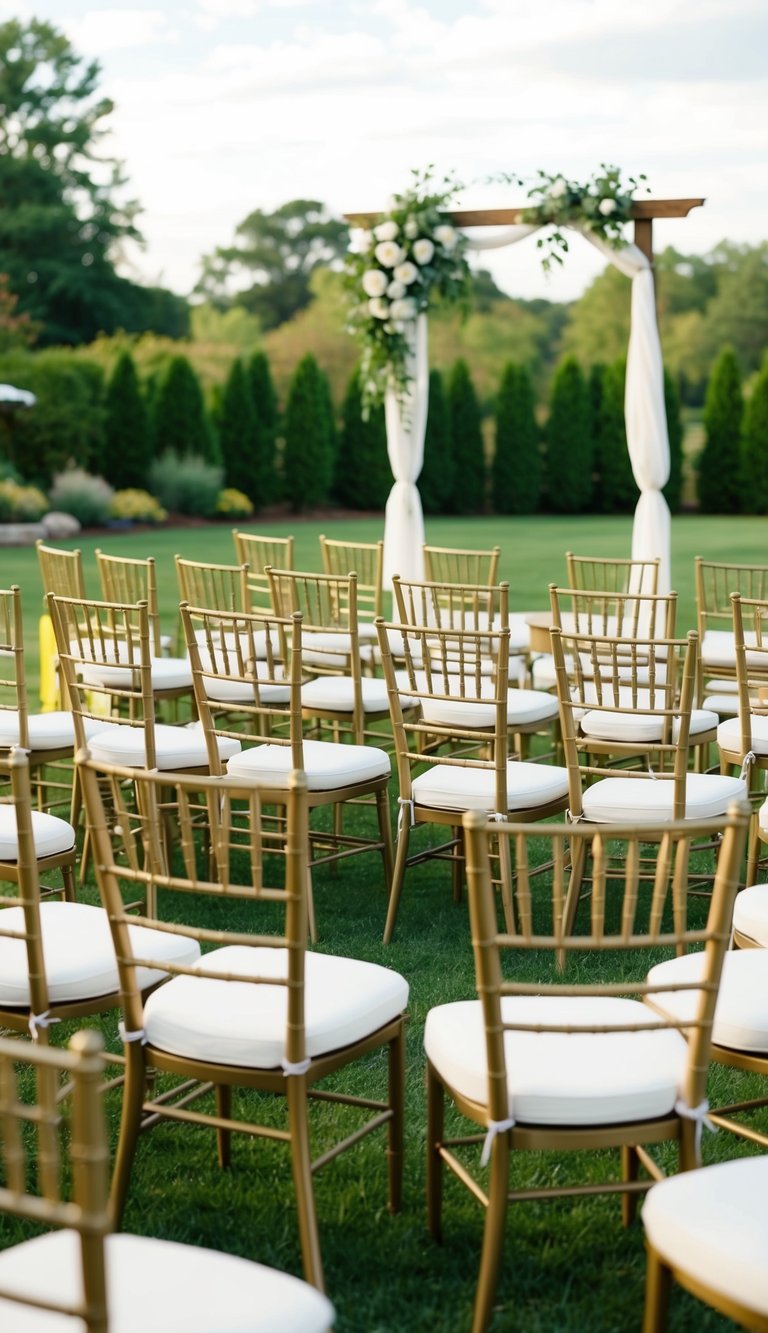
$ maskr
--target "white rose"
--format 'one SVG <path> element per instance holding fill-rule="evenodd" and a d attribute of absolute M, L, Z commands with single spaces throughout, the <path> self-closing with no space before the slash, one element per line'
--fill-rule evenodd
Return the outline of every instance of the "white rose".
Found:
<path fill-rule="evenodd" d="M 435 240 L 446 250 L 451 251 L 456 246 L 457 236 L 455 229 L 448 224 L 442 224 L 435 228 L 434 235 Z"/>
<path fill-rule="evenodd" d="M 363 274 L 362 281 L 363 290 L 368 297 L 378 297 L 383 296 L 387 288 L 387 276 L 381 269 L 372 269 L 367 271 Z"/>
<path fill-rule="evenodd" d="M 394 268 L 394 276 L 396 280 L 408 286 L 416 280 L 418 276 L 418 270 L 414 264 L 407 260 Z"/>
<path fill-rule="evenodd" d="M 434 252 L 434 246 L 431 240 L 427 238 L 422 238 L 415 241 L 412 248 L 414 258 L 419 265 L 425 265 L 429 263 L 433 256 Z"/>
<path fill-rule="evenodd" d="M 388 302 L 381 297 L 372 298 L 368 303 L 368 309 L 370 314 L 378 319 L 388 319 L 390 312 L 390 307 Z"/>
<path fill-rule="evenodd" d="M 616 211 L 617 204 L 614 198 L 603 198 L 598 205 L 598 211 L 604 216 L 609 216 Z"/>
<path fill-rule="evenodd" d="M 374 230 L 375 237 L 379 241 L 393 241 L 399 235 L 399 228 L 397 223 L 393 220 L 388 220 L 376 226 Z"/>
<path fill-rule="evenodd" d="M 564 196 L 567 191 L 567 186 L 566 182 L 562 177 L 558 177 L 552 184 L 549 191 L 550 198 L 554 199 L 558 199 Z"/>
<path fill-rule="evenodd" d="M 393 268 L 400 263 L 404 256 L 402 249 L 392 240 L 385 240 L 376 245 L 374 253 L 377 260 L 384 268 Z"/>
<path fill-rule="evenodd" d="M 392 303 L 391 310 L 393 319 L 399 321 L 405 321 L 414 319 L 417 313 L 415 300 L 410 298 L 396 300 Z"/>
<path fill-rule="evenodd" d="M 419 224 L 417 219 L 413 217 L 409 217 L 406 221 L 404 228 L 405 234 L 407 238 L 413 240 L 419 235 Z"/>
<path fill-rule="evenodd" d="M 405 284 L 397 280 L 393 280 L 388 284 L 386 291 L 387 296 L 393 300 L 399 299 L 405 297 L 407 290 Z"/>

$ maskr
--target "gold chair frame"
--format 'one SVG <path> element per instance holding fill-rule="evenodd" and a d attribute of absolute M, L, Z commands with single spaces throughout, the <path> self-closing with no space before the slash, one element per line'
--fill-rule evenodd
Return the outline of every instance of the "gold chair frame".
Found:
<path fill-rule="evenodd" d="M 291 1145 L 305 1278 L 322 1291 L 323 1277 L 312 1175 L 369 1132 L 387 1126 L 390 1211 L 398 1211 L 401 1205 L 404 1083 L 404 1018 L 402 1014 L 365 1038 L 314 1058 L 307 1056 L 304 1020 L 304 961 L 307 925 L 308 816 L 304 774 L 293 773 L 288 790 L 260 790 L 222 776 L 195 778 L 97 765 L 84 754 L 78 755 L 100 892 L 110 919 L 120 972 L 126 1034 L 126 1082 L 111 1201 L 111 1219 L 119 1225 L 127 1194 L 134 1155 L 141 1130 L 163 1118 L 215 1128 L 221 1166 L 229 1165 L 232 1131 Z M 177 1056 L 134 1037 L 143 1030 L 143 1000 L 136 983 L 136 968 L 148 962 L 133 955 L 127 930 L 129 922 L 175 930 L 213 945 L 226 943 L 287 950 L 286 978 L 237 975 L 238 985 L 285 985 L 288 994 L 284 1068 L 260 1069 Z M 190 926 L 172 927 L 154 917 L 128 917 L 120 887 L 125 884 L 164 889 L 164 896 L 197 894 L 242 905 L 276 904 L 284 910 L 283 933 L 226 932 Z M 380 1048 L 388 1049 L 388 1099 L 383 1102 L 320 1089 L 313 1085 L 351 1062 Z M 365 1123 L 313 1161 L 310 1148 L 308 1108 L 313 1097 L 367 1112 Z M 262 807 L 282 804 L 287 810 L 285 885 L 270 888 L 264 873 Z M 251 1088 L 283 1097 L 287 1103 L 288 1129 L 232 1118 L 232 1087 Z M 158 826 L 171 810 L 178 825 L 183 868 L 170 868 Z M 153 1069 L 183 1077 L 176 1102 L 165 1094 L 147 1098 L 147 1079 Z M 234 980 L 230 973 L 165 964 L 170 973 Z M 101 789 L 106 783 L 120 818 L 119 829 L 109 828 Z M 216 1097 L 215 1115 L 192 1109 L 197 1098 L 213 1087 Z M 125 805 L 124 784 L 129 782 L 136 787 L 136 813 Z M 201 818 L 208 832 L 208 841 L 196 846 Z"/>
<path fill-rule="evenodd" d="M 237 561 L 242 565 L 248 565 L 247 581 L 250 600 L 248 609 L 257 613 L 263 611 L 269 614 L 272 610 L 269 582 L 265 572 L 267 566 L 289 569 L 294 568 L 294 536 L 283 537 L 269 536 L 233 529 L 232 533 Z M 189 597 L 184 598 L 197 605 L 209 605 L 209 602 Z"/>
<path fill-rule="evenodd" d="M 346 541 L 328 538 L 321 534 L 319 538 L 323 572 L 328 575 L 346 575 L 354 571 L 357 576 L 357 596 L 358 612 L 371 622 L 383 614 L 383 540 L 374 543 Z"/>
<path fill-rule="evenodd" d="M 426 582 L 453 583 L 476 585 L 481 584 L 492 585 L 498 583 L 498 573 L 501 551 L 499 546 L 487 549 L 443 547 L 426 544 L 422 547 L 424 559 L 425 575 Z"/>
<path fill-rule="evenodd" d="M 736 592 L 746 599 L 768 600 L 768 566 L 748 565 L 705 561 L 702 557 L 694 557 L 697 624 L 700 642 L 705 648 L 705 636 L 708 630 L 732 631 L 732 611 L 731 594 Z M 698 698 L 702 701 L 705 691 L 705 678 L 710 677 L 736 682 L 736 661 L 709 665 L 702 655 L 699 677 Z"/>
<path fill-rule="evenodd" d="M 686 1107 L 699 1108 L 705 1100 L 709 1049 L 722 960 L 728 945 L 731 917 L 748 817 L 748 809 L 735 806 L 721 820 L 661 825 L 654 834 L 659 846 L 647 924 L 639 920 L 641 844 L 648 830 L 630 826 L 564 828 L 491 822 L 475 810 L 464 815 L 470 907 L 478 995 L 484 1019 L 489 1095 L 484 1103 L 471 1101 L 443 1082 L 428 1062 L 428 1205 L 430 1230 L 440 1240 L 443 1166 L 448 1166 L 485 1209 L 485 1230 L 472 1330 L 483 1333 L 491 1317 L 500 1264 L 508 1203 L 563 1195 L 622 1194 L 624 1223 L 632 1220 L 636 1197 L 664 1174 L 643 1145 L 678 1140 L 681 1171 L 699 1166 L 697 1123 L 676 1110 L 654 1119 L 608 1124 L 550 1126 L 511 1121 L 504 1034 L 509 1031 L 574 1031 L 562 1025 L 534 1025 L 504 1020 L 503 997 L 551 994 L 558 996 L 628 996 L 646 1001 L 654 1012 L 645 1027 L 658 1023 L 685 1033 L 690 1051 L 679 1096 Z M 705 977 L 693 987 L 678 984 L 678 989 L 695 989 L 701 993 L 696 1021 L 677 1023 L 654 1006 L 654 993 L 671 985 L 652 986 L 646 979 L 631 982 L 529 983 L 505 980 L 502 955 L 527 950 L 549 950 L 554 957 L 593 953 L 600 960 L 608 950 L 683 949 L 702 946 L 708 955 Z M 620 1147 L 622 1174 L 620 1182 L 510 1190 L 510 1166 L 515 1150 L 565 1150 Z M 723 837 L 706 929 L 690 929 L 683 920 L 669 930 L 663 916 L 669 893 L 687 879 L 691 837 Z M 581 860 L 590 852 L 595 868 L 589 935 L 571 934 L 565 915 L 566 853 L 568 845 L 582 844 Z M 498 840 L 516 845 L 516 931 L 500 933 L 490 867 L 490 845 Z M 485 1133 L 445 1138 L 444 1101 L 446 1092 L 462 1114 L 481 1128 L 497 1126 L 489 1138 L 490 1174 L 487 1186 L 480 1183 L 454 1150 L 482 1141 Z M 541 930 L 531 892 L 528 841 L 533 837 L 552 841 L 554 869 L 550 903 L 545 905 L 552 928 Z M 616 869 L 608 843 L 619 838 L 627 845 L 622 868 Z M 618 918 L 611 920 L 606 909 L 615 908 L 619 883 L 625 885 Z M 643 1030 L 639 1024 L 627 1024 L 621 1031 Z M 641 1165 L 650 1179 L 638 1178 Z"/>
<path fill-rule="evenodd" d="M 602 591 L 610 593 L 633 593 L 637 595 L 656 595 L 658 588 L 660 558 L 645 560 L 639 559 L 578 556 L 568 550 L 565 555 L 568 586 L 573 590 L 588 591 Z"/>

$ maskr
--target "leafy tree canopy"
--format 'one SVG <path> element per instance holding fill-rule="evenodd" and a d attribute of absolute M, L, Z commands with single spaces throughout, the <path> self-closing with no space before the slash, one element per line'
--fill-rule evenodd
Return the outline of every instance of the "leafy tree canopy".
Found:
<path fill-rule="evenodd" d="M 277 327 L 309 304 L 312 295 L 308 278 L 316 267 L 332 265 L 340 261 L 348 245 L 348 228 L 344 223 L 331 217 L 319 201 L 298 199 L 288 202 L 271 213 L 256 209 L 239 224 L 234 245 L 220 248 L 202 260 L 202 274 L 195 290 L 220 306 L 240 305 L 258 318 L 265 329 Z"/>
<path fill-rule="evenodd" d="M 185 302 L 169 293 L 142 287 L 116 275 L 112 255 L 119 241 L 140 239 L 135 223 L 138 206 L 124 197 L 125 179 L 120 162 L 100 152 L 113 103 L 98 94 L 99 64 L 76 55 L 67 38 L 51 24 L 34 19 L 26 24 L 14 19 L 0 25 L 0 271 L 7 272 L 10 288 L 19 298 L 19 311 L 39 323 L 41 343 L 89 341 L 100 331 L 157 327 L 176 335 L 186 330 Z"/>

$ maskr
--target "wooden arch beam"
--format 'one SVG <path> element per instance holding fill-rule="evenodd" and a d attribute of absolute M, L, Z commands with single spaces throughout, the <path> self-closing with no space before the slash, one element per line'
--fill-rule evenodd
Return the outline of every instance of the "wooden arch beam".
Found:
<path fill-rule="evenodd" d="M 631 215 L 634 225 L 634 242 L 653 264 L 653 220 L 686 217 L 692 209 L 703 206 L 706 198 L 688 198 L 684 199 L 650 199 L 638 200 L 633 204 Z M 445 217 L 458 227 L 508 226 L 522 222 L 525 207 L 511 208 L 447 211 Z M 344 219 L 353 226 L 371 228 L 381 219 L 382 213 L 349 213 L 344 215 Z"/>

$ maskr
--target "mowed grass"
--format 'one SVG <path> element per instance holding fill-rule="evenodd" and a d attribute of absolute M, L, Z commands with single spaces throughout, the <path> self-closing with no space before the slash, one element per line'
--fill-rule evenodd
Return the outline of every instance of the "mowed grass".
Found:
<path fill-rule="evenodd" d="M 342 863 L 336 875 L 320 871 L 314 877 L 321 950 L 382 962 L 400 971 L 410 982 L 407 1079 L 405 1196 L 403 1211 L 393 1218 L 386 1211 L 386 1169 L 383 1137 L 373 1135 L 324 1169 L 317 1177 L 318 1212 L 328 1291 L 338 1310 L 338 1333 L 456 1333 L 470 1326 L 483 1222 L 482 1210 L 456 1181 L 446 1180 L 443 1244 L 434 1244 L 425 1226 L 425 1112 L 423 1023 L 431 1005 L 474 996 L 474 974 L 466 903 L 453 905 L 447 865 L 429 862 L 408 872 L 396 938 L 387 950 L 381 944 L 386 898 L 380 860 L 375 854 Z M 642 1224 L 622 1228 L 618 1200 L 595 1197 L 516 1205 L 510 1212 L 493 1332 L 619 1333 L 640 1328 L 645 1265 Z M 284 1147 L 235 1138 L 231 1170 L 219 1171 L 211 1131 L 171 1124 L 156 1128 L 139 1144 L 125 1229 L 229 1250 L 299 1273 L 301 1264 L 289 1159 Z M 536 519 L 431 520 L 427 538 L 438 544 L 502 547 L 502 576 L 510 580 L 513 608 L 547 607 L 547 582 L 564 580 L 564 550 L 590 554 L 628 554 L 630 519 Z M 762 563 L 767 521 L 684 518 L 673 522 L 673 578 L 680 595 L 680 630 L 694 625 L 693 556 Z M 217 527 L 84 538 L 80 543 L 90 590 L 97 592 L 92 549 L 101 545 L 116 553 L 156 556 L 166 628 L 175 628 L 176 593 L 172 554 L 229 562 L 233 557 L 229 529 Z M 617 1162 L 611 1153 L 519 1155 L 514 1182 L 527 1185 L 598 1180 L 616 1174 Z M 297 564 L 319 568 L 317 533 L 369 540 L 381 534 L 380 520 L 346 519 L 275 524 L 270 531 L 297 536 Z M 34 549 L 0 552 L 3 586 L 17 581 L 24 595 L 30 658 L 34 655 L 41 590 Z M 722 1330 L 733 1327 L 679 1291 L 674 1293 L 670 1330 Z M 363 1095 L 383 1091 L 384 1059 L 375 1055 L 338 1076 L 339 1087 Z M 709 1095 L 714 1103 L 758 1094 L 759 1080 L 716 1070 Z M 320 1105 L 314 1123 L 316 1152 L 326 1148 L 349 1114 Z M 728 1158 L 750 1150 L 721 1132 L 704 1138 L 705 1160 Z M 108 1108 L 113 1143 L 118 1132 L 119 1096 L 112 1094 Z M 109 1046 L 119 1049 L 115 1015 L 103 1024 Z M 1 1224 L 0 1244 L 19 1238 L 19 1227 Z M 430 829 L 417 831 L 417 846 L 430 840 Z M 63 1044 L 68 1033 L 53 1028 L 52 1041 Z M 83 893 L 94 902 L 97 894 L 90 880 Z M 663 1150 L 662 1159 L 673 1167 L 674 1150 Z"/>

